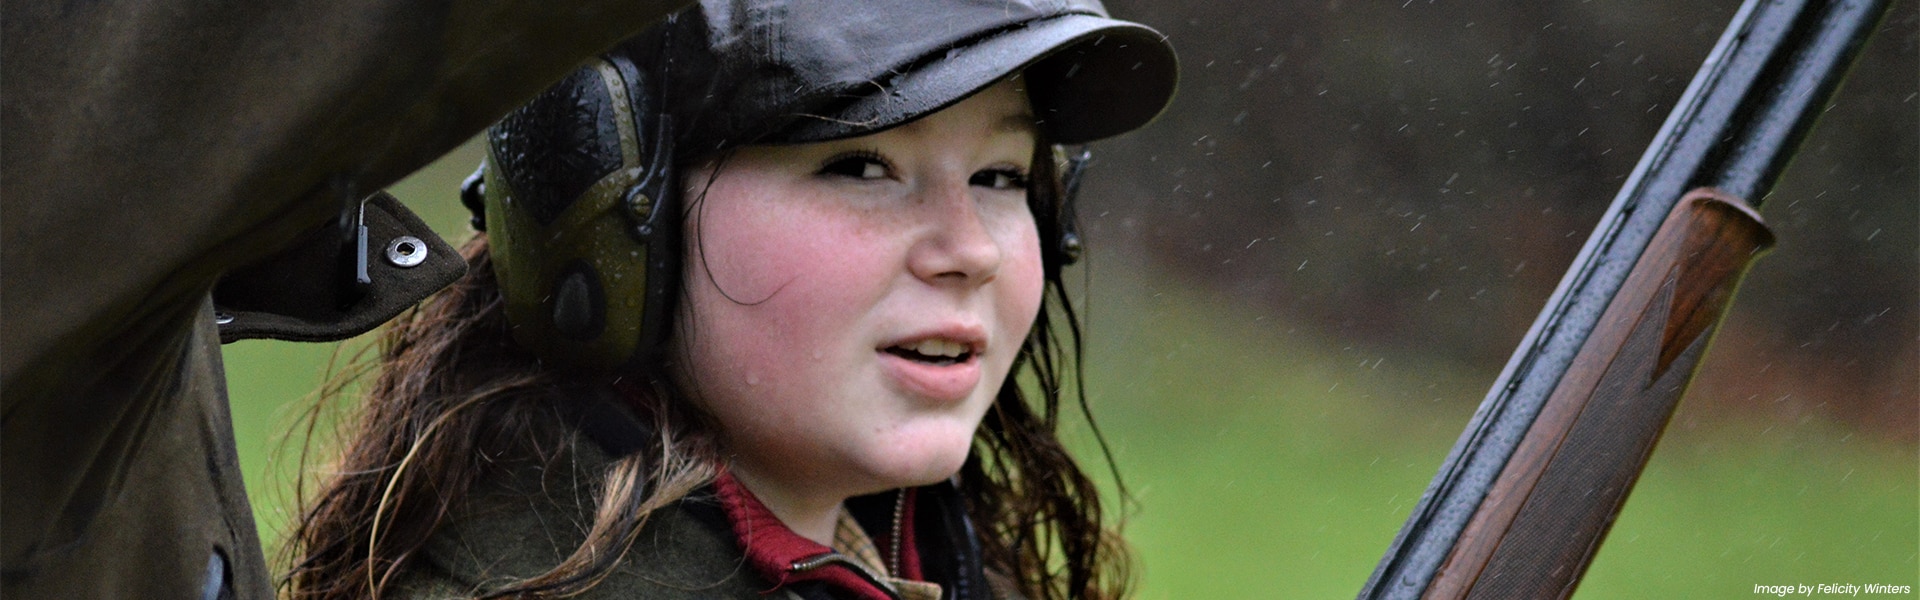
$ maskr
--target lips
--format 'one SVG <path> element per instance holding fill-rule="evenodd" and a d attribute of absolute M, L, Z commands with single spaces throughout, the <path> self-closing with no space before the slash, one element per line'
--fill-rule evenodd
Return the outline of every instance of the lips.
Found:
<path fill-rule="evenodd" d="M 981 380 L 980 357 L 986 349 L 984 330 L 978 327 L 955 326 L 910 335 L 887 343 L 876 349 L 885 372 L 902 391 L 938 402 L 957 402 L 969 396 Z"/>

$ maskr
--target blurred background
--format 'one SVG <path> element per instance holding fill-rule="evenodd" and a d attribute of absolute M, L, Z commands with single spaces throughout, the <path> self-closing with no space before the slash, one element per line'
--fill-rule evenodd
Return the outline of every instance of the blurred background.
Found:
<path fill-rule="evenodd" d="M 1090 255 L 1073 273 L 1087 326 L 1087 393 L 1132 497 L 1126 533 L 1140 560 L 1140 598 L 1350 598 L 1361 586 L 1581 244 L 1739 5 L 1729 0 L 1677 3 L 1637 0 L 1522 2 L 1112 2 L 1113 13 L 1162 29 L 1180 51 L 1184 78 L 1173 106 L 1154 126 L 1099 146 L 1080 210 Z M 1750 597 L 1755 583 L 1920 583 L 1920 106 L 1920 1 L 1897 3 L 1762 210 L 1780 242 L 1752 268 L 1711 352 L 1582 586 L 1580 598 Z M 225 347 L 243 464 L 270 549 L 284 532 L 305 437 L 294 431 L 315 390 L 362 342 L 322 345 L 251 341 Z M 481 156 L 472 142 L 392 189 L 452 240 L 470 235 L 454 189 Z M 1083 424 L 1070 433 L 1082 459 L 1098 472 L 1098 450 Z"/>

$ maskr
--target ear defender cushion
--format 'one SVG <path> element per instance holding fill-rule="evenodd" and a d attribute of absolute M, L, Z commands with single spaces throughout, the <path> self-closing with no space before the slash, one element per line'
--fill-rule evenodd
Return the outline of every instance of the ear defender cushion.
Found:
<path fill-rule="evenodd" d="M 643 344 L 643 328 L 663 318 L 649 314 L 649 278 L 660 278 L 649 271 L 674 268 L 650 253 L 649 245 L 662 246 L 677 236 L 642 234 L 640 225 L 673 225 L 670 212 L 661 219 L 649 219 L 664 203 L 653 201 L 642 215 L 628 199 L 635 186 L 647 180 L 648 168 L 660 166 L 647 155 L 661 146 L 654 139 L 642 140 L 635 116 L 636 72 L 596 59 L 489 129 L 484 189 L 485 217 L 494 267 L 515 339 L 548 362 L 565 367 L 607 371 L 628 363 Z M 646 188 L 672 188 L 654 180 Z"/>

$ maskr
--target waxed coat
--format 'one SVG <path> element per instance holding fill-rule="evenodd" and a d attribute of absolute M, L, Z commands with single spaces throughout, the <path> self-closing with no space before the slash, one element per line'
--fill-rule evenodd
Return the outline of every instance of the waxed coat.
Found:
<path fill-rule="evenodd" d="M 339 254 L 326 229 L 350 204 L 451 149 L 579 64 L 678 7 L 677 0 L 542 2 L 351 0 L 262 2 L 108 0 L 93 2 L 8 2 L 0 19 L 0 182 L 0 430 L 0 596 L 12 598 L 271 598 L 271 584 L 238 469 L 210 294 L 223 274 L 288 254 L 310 262 Z M 459 272 L 444 262 L 429 269 L 386 274 L 361 306 L 287 317 L 304 329 L 285 337 L 323 339 L 348 335 Z M 409 217 L 375 206 L 368 220 L 385 233 L 409 229 Z M 244 306 L 250 318 L 277 319 L 265 304 Z M 327 264 L 304 274 L 325 282 L 338 274 Z M 322 250 L 302 254 L 302 242 L 316 242 Z"/>

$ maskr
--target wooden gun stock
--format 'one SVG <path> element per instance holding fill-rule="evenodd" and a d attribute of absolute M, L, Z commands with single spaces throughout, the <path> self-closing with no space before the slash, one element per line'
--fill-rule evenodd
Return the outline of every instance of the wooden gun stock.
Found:
<path fill-rule="evenodd" d="M 1570 596 L 1625 500 L 1677 404 L 1749 263 L 1772 244 L 1772 235 L 1745 201 L 1704 187 L 1688 193 L 1669 214 L 1551 395 L 1443 565 L 1423 599 L 1564 598 Z"/>

